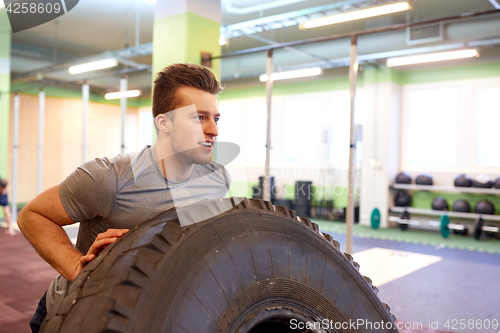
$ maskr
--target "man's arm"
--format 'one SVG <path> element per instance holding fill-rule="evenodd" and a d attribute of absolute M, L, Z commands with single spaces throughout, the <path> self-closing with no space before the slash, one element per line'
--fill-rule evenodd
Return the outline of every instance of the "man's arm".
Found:
<path fill-rule="evenodd" d="M 76 223 L 68 215 L 62 204 L 59 194 L 59 185 L 56 185 L 43 192 L 27 204 L 20 212 L 17 222 L 21 231 L 37 251 L 42 258 L 46 261 L 63 276 L 70 281 L 73 281 L 86 264 L 92 260 L 103 248 L 117 240 L 121 236 L 129 230 L 125 229 L 110 229 L 106 232 L 98 235 L 96 239 L 86 255 L 82 255 L 72 244 L 62 226 Z"/>

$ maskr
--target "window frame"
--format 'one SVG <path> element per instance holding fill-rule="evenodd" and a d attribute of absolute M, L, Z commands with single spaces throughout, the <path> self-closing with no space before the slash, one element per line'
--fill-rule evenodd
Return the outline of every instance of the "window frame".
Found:
<path fill-rule="evenodd" d="M 486 88 L 500 88 L 500 77 L 495 79 L 482 80 L 474 85 L 473 90 L 472 104 L 473 116 L 472 128 L 473 134 L 474 150 L 472 156 L 472 163 L 471 168 L 475 170 L 478 173 L 489 173 L 498 174 L 500 169 L 500 165 L 496 166 L 482 166 L 477 163 L 477 156 L 478 152 L 476 148 L 478 144 L 477 130 L 479 111 L 479 90 Z"/>
<path fill-rule="evenodd" d="M 402 170 L 413 172 L 446 173 L 464 173 L 471 174 L 486 173 L 494 174 L 498 173 L 500 166 L 481 166 L 477 164 L 477 133 L 478 111 L 478 90 L 482 88 L 487 88 L 500 87 L 500 77 L 487 78 L 420 83 L 403 85 L 402 90 L 401 119 L 400 126 L 401 131 L 400 140 L 400 165 Z M 409 93 L 416 90 L 442 89 L 445 88 L 457 88 L 459 93 L 458 108 L 458 127 L 456 141 L 455 141 L 457 153 L 454 167 L 425 165 L 417 165 L 408 163 L 408 147 Z M 467 149 L 460 149 L 460 145 L 467 145 Z"/>

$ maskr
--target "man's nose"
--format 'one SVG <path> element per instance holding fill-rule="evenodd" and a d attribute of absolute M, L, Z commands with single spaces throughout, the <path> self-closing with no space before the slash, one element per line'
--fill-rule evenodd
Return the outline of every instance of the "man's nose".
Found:
<path fill-rule="evenodd" d="M 215 137 L 218 135 L 218 128 L 217 124 L 214 119 L 211 119 L 205 123 L 204 130 L 204 134 L 207 135 Z"/>

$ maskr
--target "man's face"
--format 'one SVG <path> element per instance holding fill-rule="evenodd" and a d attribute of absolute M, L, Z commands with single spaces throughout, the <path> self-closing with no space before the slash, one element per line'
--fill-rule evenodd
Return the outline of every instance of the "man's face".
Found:
<path fill-rule="evenodd" d="M 178 102 L 176 109 L 170 117 L 170 135 L 172 148 L 176 158 L 186 164 L 206 164 L 211 162 L 213 145 L 218 134 L 218 128 L 217 123 L 220 116 L 218 109 L 216 96 L 198 89 L 189 87 L 182 87 L 177 90 L 176 94 Z"/>

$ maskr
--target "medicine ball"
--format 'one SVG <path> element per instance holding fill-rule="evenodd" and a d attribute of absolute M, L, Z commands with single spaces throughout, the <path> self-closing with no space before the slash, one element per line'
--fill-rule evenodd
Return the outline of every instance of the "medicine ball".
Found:
<path fill-rule="evenodd" d="M 404 191 L 401 190 L 396 193 L 395 200 L 395 206 L 402 207 L 406 207 L 411 205 L 411 196 L 408 192 Z"/>
<path fill-rule="evenodd" d="M 398 174 L 396 178 L 396 183 L 399 184 L 410 184 L 412 183 L 412 179 L 410 175 L 406 172 L 402 172 Z"/>
<path fill-rule="evenodd" d="M 454 181 L 454 185 L 457 187 L 471 187 L 472 185 L 472 181 L 470 177 L 468 175 L 464 174 L 461 174 L 457 176 Z"/>
<path fill-rule="evenodd" d="M 479 174 L 479 175 L 475 177 L 476 178 L 472 181 L 472 185 L 473 187 L 482 188 L 489 188 L 493 187 L 494 183 L 493 182 L 489 176 L 484 174 Z"/>
<path fill-rule="evenodd" d="M 453 203 L 452 210 L 455 212 L 463 212 L 470 213 L 471 209 L 471 208 L 468 202 L 464 200 L 457 200 Z"/>
<path fill-rule="evenodd" d="M 480 214 L 485 214 L 494 215 L 495 213 L 495 209 L 494 205 L 490 202 L 486 200 L 485 200 L 477 202 L 475 208 L 475 213 Z"/>
<path fill-rule="evenodd" d="M 436 197 L 438 198 L 435 198 L 432 204 L 432 209 L 435 210 L 439 210 L 448 211 L 449 209 L 448 203 L 447 202 L 444 198 L 440 197 Z"/>
<path fill-rule="evenodd" d="M 433 185 L 433 181 L 432 176 L 431 176 L 428 174 L 421 174 L 417 176 L 416 181 L 415 181 L 417 185 Z"/>
<path fill-rule="evenodd" d="M 500 189 L 500 175 L 496 180 L 494 184 L 494 187 L 498 189 Z"/>

